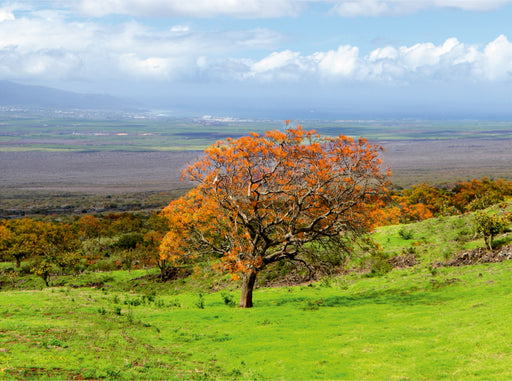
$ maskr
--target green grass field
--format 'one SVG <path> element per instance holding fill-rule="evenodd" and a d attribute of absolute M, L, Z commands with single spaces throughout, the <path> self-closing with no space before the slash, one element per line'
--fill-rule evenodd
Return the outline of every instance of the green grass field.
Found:
<path fill-rule="evenodd" d="M 0 379 L 292 379 L 473 379 L 500 380 L 512 378 L 512 296 L 512 263 L 507 263 L 441 269 L 434 275 L 426 269 L 395 270 L 382 277 L 368 278 L 358 274 L 306 286 L 258 289 L 255 294 L 255 308 L 247 310 L 236 309 L 229 303 L 238 297 L 238 291 L 199 294 L 191 291 L 177 293 L 170 289 L 150 293 L 88 288 L 57 287 L 48 289 L 2 292 L 0 302 Z M 111 281 L 128 284 L 140 273 L 115 272 L 101 275 Z"/>
<path fill-rule="evenodd" d="M 472 214 L 437 218 L 413 224 L 383 227 L 374 232 L 374 240 L 380 244 L 386 258 L 413 253 L 418 260 L 417 266 L 406 269 L 394 269 L 377 276 L 369 272 L 353 271 L 343 276 L 322 279 L 316 283 L 285 287 L 260 287 L 254 293 L 254 309 L 235 308 L 240 295 L 237 284 L 205 268 L 186 279 L 163 283 L 146 276 L 156 273 L 157 269 L 107 272 L 85 272 L 77 276 L 58 276 L 51 279 L 52 288 L 44 288 L 43 280 L 33 275 L 6 277 L 13 263 L 0 263 L 2 289 L 0 296 L 0 379 L 260 379 L 283 380 L 326 379 L 499 380 L 512 379 L 512 261 L 457 267 L 432 267 L 433 263 L 446 260 L 459 250 L 483 246 L 483 241 L 471 232 Z M 512 234 L 510 230 L 496 238 L 497 245 L 509 244 Z"/>
<path fill-rule="evenodd" d="M 48 119 L 34 117 L 22 118 L 9 118 L 0 116 L 0 124 L 2 131 L 0 138 L 0 152 L 36 151 L 53 152 L 108 151 L 165 151 L 202 150 L 216 141 L 228 137 L 237 138 L 253 131 L 260 133 L 269 130 L 285 128 L 282 120 L 251 120 L 222 122 L 202 119 L 185 119 L 159 118 L 106 120 L 78 119 Z M 401 120 L 365 121 L 341 120 L 327 121 L 311 120 L 301 121 L 292 121 L 301 124 L 308 130 L 314 129 L 324 135 L 338 135 L 342 134 L 356 138 L 363 136 L 370 140 L 386 141 L 407 140 L 440 140 L 481 138 L 490 139 L 508 139 L 512 138 L 509 122 L 485 121 L 405 121 Z"/>

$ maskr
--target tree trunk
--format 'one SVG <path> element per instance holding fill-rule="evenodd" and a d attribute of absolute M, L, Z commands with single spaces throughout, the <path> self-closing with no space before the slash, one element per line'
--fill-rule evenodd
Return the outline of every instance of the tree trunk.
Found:
<path fill-rule="evenodd" d="M 240 302 L 238 307 L 245 308 L 249 308 L 253 307 L 252 296 L 257 274 L 257 272 L 251 271 L 251 272 L 244 274 L 242 281 L 242 290 Z"/>

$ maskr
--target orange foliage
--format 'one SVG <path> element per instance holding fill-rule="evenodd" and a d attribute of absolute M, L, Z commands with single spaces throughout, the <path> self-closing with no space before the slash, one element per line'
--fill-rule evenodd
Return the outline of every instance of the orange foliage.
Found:
<path fill-rule="evenodd" d="M 451 189 L 444 189 L 424 184 L 420 184 L 396 193 L 392 196 L 387 208 L 382 211 L 377 218 L 378 224 L 384 225 L 413 222 L 431 218 L 437 215 L 451 215 L 469 211 L 473 211 L 486 208 L 503 200 L 507 196 L 512 194 L 512 182 L 501 179 L 490 180 L 486 178 L 479 180 L 475 179 L 468 182 L 459 182 Z"/>
<path fill-rule="evenodd" d="M 458 183 L 452 190 L 454 194 L 452 203 L 454 207 L 461 211 L 482 209 L 503 200 L 505 195 L 509 195 L 512 194 L 512 182 L 499 179 L 491 180 L 487 178 L 483 178 L 480 180 L 474 179 L 469 182 L 462 183 Z"/>
<path fill-rule="evenodd" d="M 101 220 L 91 215 L 87 215 L 83 217 L 78 221 L 78 228 L 80 233 L 83 237 L 88 239 L 95 237 L 99 237 L 103 231 L 104 225 Z"/>
<path fill-rule="evenodd" d="M 371 228 L 387 178 L 381 171 L 379 155 L 383 148 L 373 146 L 363 139 L 356 141 L 348 137 L 321 137 L 314 131 L 306 131 L 299 126 L 286 132 L 268 131 L 262 136 L 254 134 L 238 139 L 219 142 L 205 150 L 205 158 L 187 168 L 183 177 L 198 182 L 199 186 L 184 197 L 171 203 L 163 212 L 170 221 L 171 229 L 162 242 L 161 255 L 173 261 L 192 255 L 202 249 L 217 253 L 222 259 L 222 267 L 234 274 L 258 272 L 270 263 L 285 259 L 294 259 L 306 243 L 314 241 L 338 241 L 349 235 L 358 235 Z"/>

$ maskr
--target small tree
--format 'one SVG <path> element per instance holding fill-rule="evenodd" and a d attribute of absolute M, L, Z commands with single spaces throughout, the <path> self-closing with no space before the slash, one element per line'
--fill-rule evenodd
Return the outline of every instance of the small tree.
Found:
<path fill-rule="evenodd" d="M 50 263 L 45 259 L 41 260 L 38 260 L 33 266 L 31 270 L 33 274 L 37 275 L 38 276 L 44 281 L 46 286 L 49 287 L 49 283 L 50 277 L 52 273 L 54 270 L 52 264 Z"/>
<path fill-rule="evenodd" d="M 142 251 L 141 260 L 144 266 L 152 266 L 156 265 L 160 270 L 160 277 L 164 279 L 166 271 L 170 263 L 167 256 L 162 256 L 160 248 L 161 243 L 165 233 L 154 231 L 148 231 L 144 236 L 144 246 L 142 247 Z"/>
<path fill-rule="evenodd" d="M 176 259 L 190 256 L 202 251 L 214 252 L 223 259 L 220 266 L 242 279 L 241 307 L 253 307 L 252 294 L 257 274 L 270 264 L 282 260 L 298 260 L 301 253 L 308 250 L 309 243 L 315 242 L 333 251 L 346 252 L 353 240 L 365 234 L 372 227 L 372 219 L 385 187 L 387 176 L 381 172 L 379 155 L 383 148 L 369 144 L 363 138 L 356 141 L 348 137 L 321 137 L 313 131 L 307 132 L 299 126 L 286 132 L 270 131 L 263 136 L 253 133 L 249 136 L 216 144 L 206 149 L 204 158 L 188 168 L 183 176 L 199 183 L 198 187 L 181 199 L 173 201 L 163 212 L 171 220 L 171 229 L 161 245 L 161 255 Z"/>
<path fill-rule="evenodd" d="M 79 219 L 76 224 L 81 238 L 86 239 L 97 238 L 99 242 L 101 236 L 105 230 L 105 223 L 101 220 L 92 215 L 87 215 Z"/>
<path fill-rule="evenodd" d="M 29 257 L 39 255 L 44 249 L 44 245 L 41 244 L 45 233 L 46 226 L 43 222 L 31 220 L 32 219 L 24 218 L 19 220 L 10 220 L 0 227 L 0 250 L 7 254 L 7 256 L 13 258 L 16 264 L 16 267 L 19 268 L 23 260 Z"/>
<path fill-rule="evenodd" d="M 492 245 L 495 236 L 499 234 L 504 232 L 508 224 L 508 218 L 502 215 L 494 214 L 490 214 L 479 211 L 475 213 L 474 218 L 474 224 L 477 234 L 483 236 L 486 246 L 491 250 L 493 249 Z"/>

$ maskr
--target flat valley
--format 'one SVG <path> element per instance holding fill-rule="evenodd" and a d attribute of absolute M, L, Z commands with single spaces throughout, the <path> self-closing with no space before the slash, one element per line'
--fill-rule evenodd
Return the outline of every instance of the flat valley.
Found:
<path fill-rule="evenodd" d="M 180 180 L 184 168 L 198 159 L 206 146 L 230 136 L 236 138 L 254 131 L 261 133 L 267 130 L 284 128 L 283 121 L 267 120 L 196 119 L 176 120 L 158 119 L 138 120 L 72 120 L 25 118 L 7 118 L 0 126 L 0 191 L 1 209 L 24 213 L 42 205 L 45 214 L 82 203 L 88 198 L 92 209 L 141 208 L 159 208 L 167 204 L 171 198 L 181 194 L 194 185 Z M 363 136 L 373 143 L 382 145 L 385 150 L 382 156 L 385 166 L 393 171 L 392 183 L 397 187 L 407 187 L 424 182 L 436 185 L 448 184 L 483 177 L 511 179 L 512 143 L 512 129 L 509 123 L 502 122 L 362 121 L 301 121 L 306 130 L 314 129 L 325 135 Z M 129 199 L 128 205 L 121 206 Z"/>

